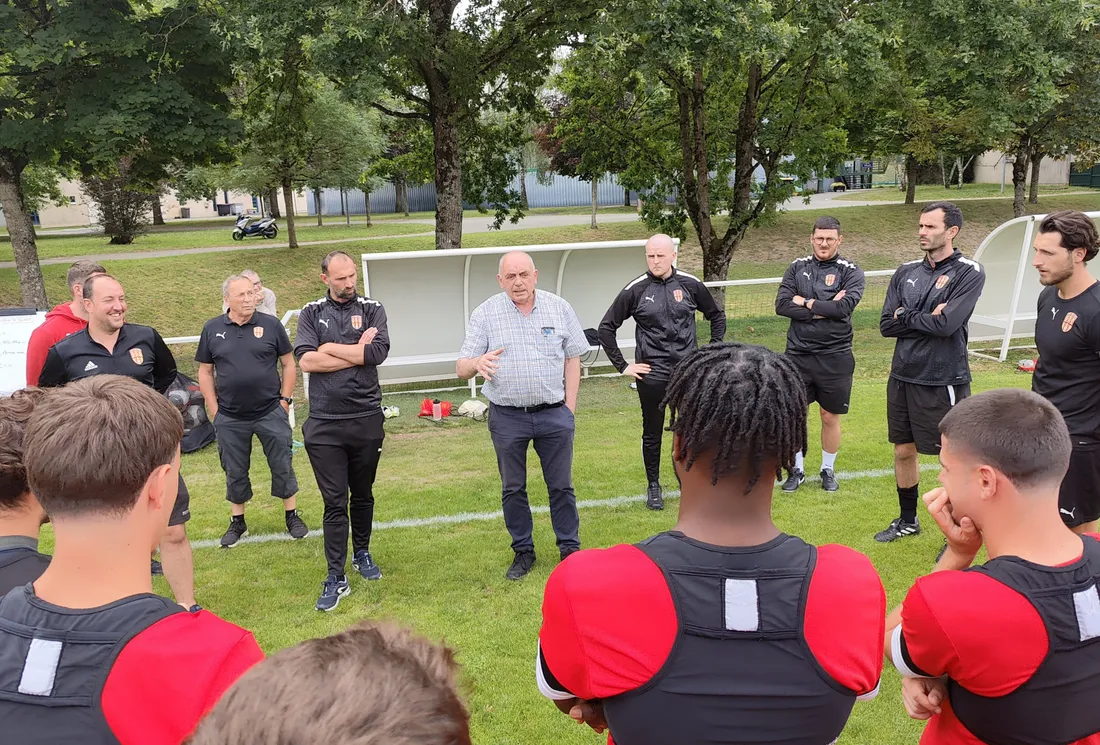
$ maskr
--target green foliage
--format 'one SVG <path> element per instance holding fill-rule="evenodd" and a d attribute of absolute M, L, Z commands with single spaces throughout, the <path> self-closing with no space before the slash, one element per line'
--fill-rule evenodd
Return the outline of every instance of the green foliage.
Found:
<path fill-rule="evenodd" d="M 59 182 L 65 175 L 57 167 L 48 165 L 30 164 L 23 173 L 21 180 L 21 189 L 23 196 L 24 204 L 29 211 L 37 212 L 47 205 L 63 206 L 69 203 L 67 198 L 61 191 Z"/>
<path fill-rule="evenodd" d="M 83 190 L 97 205 L 100 223 L 111 244 L 126 245 L 133 243 L 134 239 L 148 230 L 146 216 L 159 196 L 156 192 L 148 191 L 145 180 L 135 170 L 133 158 L 122 158 L 114 169 L 100 168 L 96 174 L 84 178 L 81 183 Z"/>

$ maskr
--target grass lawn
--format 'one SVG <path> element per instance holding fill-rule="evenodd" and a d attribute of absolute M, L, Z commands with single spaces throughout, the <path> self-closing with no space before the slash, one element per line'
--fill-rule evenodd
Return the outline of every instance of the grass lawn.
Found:
<path fill-rule="evenodd" d="M 386 523 L 468 513 L 491 513 L 499 510 L 499 482 L 486 425 L 462 418 L 437 424 L 415 417 L 422 394 L 386 395 L 386 403 L 400 405 L 401 417 L 387 422 L 387 439 L 376 485 L 378 529 L 371 547 L 386 577 L 376 584 L 352 577 L 352 592 L 331 615 L 312 610 L 325 569 L 321 539 L 242 545 L 231 551 L 204 548 L 195 551 L 197 597 L 205 607 L 253 631 L 268 654 L 308 637 L 333 633 L 362 618 L 391 618 L 457 648 L 476 742 L 488 745 L 595 745 L 605 740 L 572 722 L 536 692 L 532 668 L 543 584 L 557 561 L 548 514 L 535 515 L 535 536 L 539 559 L 530 578 L 515 584 L 502 579 L 510 560 L 507 534 L 499 517 L 404 528 Z M 793 496 L 777 492 L 774 510 L 779 527 L 817 543 L 840 542 L 870 555 L 882 577 L 892 605 L 899 602 L 914 578 L 930 569 L 940 543 L 930 519 L 923 535 L 892 545 L 876 544 L 871 536 L 896 516 L 896 492 L 890 475 L 844 479 L 844 473 L 890 470 L 892 449 L 886 438 L 885 385 L 892 345 L 877 334 L 877 311 L 871 303 L 856 313 L 857 379 L 838 464 L 842 491 L 829 496 L 810 482 Z M 674 525 L 677 503 L 673 498 L 664 513 L 647 512 L 640 501 L 599 505 L 600 500 L 640 494 L 645 486 L 638 446 L 640 414 L 636 395 L 622 378 L 592 378 L 581 386 L 573 477 L 579 499 L 598 502 L 581 508 L 582 542 L 590 548 L 637 541 Z M 887 670 L 879 699 L 857 705 L 841 745 L 916 742 L 922 726 L 903 715 L 897 674 Z M 192 495 L 191 540 L 216 540 L 225 528 L 224 478 L 213 446 L 183 458 L 183 470 Z M 255 498 L 246 513 L 252 535 L 282 533 L 281 505 L 267 496 L 271 482 L 258 445 L 253 453 Z M 783 348 L 786 320 L 741 314 L 731 322 L 728 337 Z M 320 528 L 322 505 L 305 453 L 296 451 L 295 465 L 301 486 L 299 506 L 309 527 Z M 1029 378 L 1006 365 L 974 360 L 975 390 L 1029 384 Z M 531 504 L 546 507 L 546 492 L 533 454 L 529 464 Z M 816 471 L 820 460 L 817 409 L 811 410 L 808 472 Z M 671 489 L 676 483 L 666 456 L 662 481 Z M 924 472 L 922 489 L 934 485 L 934 471 Z M 444 395 L 457 404 L 467 396 L 457 391 Z M 157 590 L 167 594 L 167 586 L 158 579 Z M 299 423 L 307 409 L 299 404 Z"/>
<path fill-rule="evenodd" d="M 39 234 L 36 241 L 40 258 L 71 257 L 84 255 L 209 247 L 236 245 L 231 236 L 232 224 L 216 228 L 192 230 L 174 229 L 152 231 L 137 238 L 130 245 L 111 245 L 106 237 L 100 234 L 70 235 Z M 299 242 L 431 232 L 432 227 L 420 224 L 394 223 L 369 227 L 363 224 L 347 226 L 342 223 L 317 227 L 315 223 L 297 226 Z M 281 221 L 279 234 L 273 241 L 254 237 L 246 238 L 241 245 L 246 247 L 264 241 L 274 247 L 287 247 L 285 223 Z M 0 242 L 0 261 L 12 261 L 13 257 L 10 239 L 5 239 Z"/>
<path fill-rule="evenodd" d="M 921 201 L 984 198 L 1000 198 L 1013 199 L 1013 189 L 1010 178 L 1002 195 L 1000 184 L 965 184 L 961 190 L 953 187 L 946 189 L 938 185 L 918 185 L 916 191 L 916 200 Z M 903 201 L 905 194 L 895 186 L 884 186 L 866 190 L 852 190 L 837 197 L 838 200 L 855 201 Z M 1040 204 L 1044 195 L 1056 196 L 1073 193 L 1090 192 L 1089 188 L 1064 185 L 1040 185 Z"/>
<path fill-rule="evenodd" d="M 196 594 L 203 606 L 252 630 L 268 653 L 309 637 L 333 633 L 362 618 L 392 618 L 457 648 L 476 742 L 487 745 L 595 745 L 606 740 L 572 722 L 538 694 L 533 677 L 534 646 L 540 620 L 541 590 L 557 559 L 548 514 L 536 514 L 534 531 L 540 559 L 529 579 L 515 584 L 502 579 L 511 558 L 508 538 L 499 511 L 499 480 L 486 425 L 464 419 L 435 423 L 415 417 L 423 393 L 387 394 L 386 403 L 400 405 L 401 417 L 387 422 L 387 439 L 376 485 L 378 529 L 371 547 L 386 579 L 370 584 L 352 577 L 352 592 L 331 615 L 312 610 L 326 568 L 320 538 L 243 545 L 231 551 L 203 548 L 195 551 Z M 778 526 L 816 543 L 839 542 L 869 554 L 881 574 L 892 605 L 899 602 L 915 577 L 930 570 L 940 543 L 934 529 L 895 545 L 876 544 L 871 537 L 897 515 L 885 416 L 885 387 L 892 347 L 876 330 L 883 283 L 873 280 L 856 315 L 856 384 L 838 464 L 842 491 L 829 496 L 810 482 L 794 495 L 777 494 L 774 510 Z M 578 409 L 574 479 L 581 507 L 582 541 L 589 548 L 636 541 L 673 526 L 677 501 L 662 513 L 646 512 L 640 500 L 607 502 L 610 498 L 639 495 L 645 486 L 638 446 L 641 419 L 636 394 L 621 377 L 585 380 Z M 202 322 L 220 311 L 219 285 L 225 276 L 250 264 L 278 294 L 281 311 L 322 295 L 318 263 L 330 246 L 310 247 L 111 262 L 108 268 L 126 284 L 132 321 L 156 325 L 165 336 L 197 334 Z M 870 268 L 892 267 L 919 254 L 914 241 L 916 207 L 845 208 L 846 253 Z M 790 212 L 750 232 L 730 274 L 739 277 L 777 276 L 794 256 L 805 255 L 814 212 Z M 879 699 L 857 705 L 841 745 L 916 742 L 922 726 L 904 716 L 896 673 L 887 670 Z M 192 495 L 191 540 L 214 541 L 223 533 L 229 516 L 215 447 L 183 458 L 183 470 Z M 787 321 L 772 315 L 773 287 L 753 287 L 727 293 L 728 337 L 783 349 Z M 618 223 L 591 232 L 585 226 L 468 235 L 464 245 L 477 246 L 646 237 L 641 223 Z M 282 533 L 281 504 L 269 498 L 270 478 L 258 447 L 253 452 L 254 499 L 247 512 L 253 535 Z M 974 360 L 975 391 L 1001 386 L 1027 386 L 1030 378 L 1013 370 L 1021 351 L 1004 364 Z M 968 203 L 964 246 L 971 250 L 990 227 L 1006 219 L 1004 202 Z M 295 452 L 302 515 L 312 529 L 321 527 L 322 504 L 304 451 Z M 398 238 L 340 245 L 349 251 L 431 250 L 432 238 Z M 0 270 L 0 305 L 19 304 L 15 270 Z M 546 507 L 546 492 L 533 456 L 530 463 L 530 492 L 533 505 Z M 64 266 L 44 266 L 51 299 L 64 296 Z M 393 522 L 462 514 L 482 518 L 401 528 Z M 813 408 L 807 471 L 816 472 L 819 461 L 818 419 Z M 683 266 L 696 271 L 701 263 L 697 242 L 688 240 L 681 255 Z M 175 348 L 180 368 L 194 375 L 193 345 Z M 1083 197 L 1065 197 L 1058 205 L 1087 208 Z M 662 482 L 676 484 L 666 457 Z M 468 394 L 456 391 L 443 395 L 458 405 Z M 934 472 L 922 476 L 922 489 L 934 485 Z M 305 404 L 298 403 L 299 426 L 308 413 Z M 856 471 L 888 474 L 846 477 Z"/>

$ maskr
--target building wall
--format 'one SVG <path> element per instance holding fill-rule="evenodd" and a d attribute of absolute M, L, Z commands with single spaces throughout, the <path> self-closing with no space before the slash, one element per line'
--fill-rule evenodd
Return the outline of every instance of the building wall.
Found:
<path fill-rule="evenodd" d="M 84 194 L 78 181 L 65 180 L 58 185 L 69 202 L 61 206 L 50 204 L 43 207 L 39 212 L 39 228 L 84 227 L 97 223 L 99 215 L 95 203 Z M 189 219 L 218 218 L 218 213 L 214 202 L 209 200 L 192 200 L 181 204 L 174 194 L 170 193 L 161 198 L 161 207 L 165 222 L 182 219 L 181 209 L 189 210 Z M 217 204 L 239 204 L 243 213 L 255 212 L 253 196 L 246 193 L 233 191 L 218 191 Z M 304 191 L 300 191 L 294 196 L 295 214 L 304 216 L 309 213 L 309 202 Z M 285 214 L 285 202 L 280 189 L 278 197 L 281 214 Z M 6 224 L 0 211 L 0 227 Z M 148 218 L 151 223 L 153 217 L 150 211 Z"/>
<path fill-rule="evenodd" d="M 1000 184 L 1002 179 L 1002 169 L 1004 174 L 1006 190 L 1011 187 L 1012 179 L 1012 165 L 1002 166 L 1002 151 L 990 150 L 978 157 L 974 170 L 976 183 Z M 1071 166 L 1070 158 L 1054 159 L 1046 156 L 1040 163 L 1040 184 L 1045 185 L 1068 185 Z M 1027 180 L 1030 185 L 1030 166 Z"/>

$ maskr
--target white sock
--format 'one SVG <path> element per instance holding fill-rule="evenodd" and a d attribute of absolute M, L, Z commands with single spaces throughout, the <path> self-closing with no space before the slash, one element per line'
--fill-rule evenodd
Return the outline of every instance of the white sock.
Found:
<path fill-rule="evenodd" d="M 837 453 L 829 453 L 822 449 L 822 469 L 827 469 L 832 470 L 834 469 Z"/>
<path fill-rule="evenodd" d="M 801 451 L 796 454 L 795 465 L 795 469 L 804 472 L 804 457 Z"/>

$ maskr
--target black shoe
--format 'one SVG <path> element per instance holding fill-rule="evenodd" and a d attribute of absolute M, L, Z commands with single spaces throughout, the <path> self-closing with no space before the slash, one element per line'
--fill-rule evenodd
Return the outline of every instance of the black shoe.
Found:
<path fill-rule="evenodd" d="M 248 532 L 245 520 L 243 516 L 232 516 L 230 524 L 227 530 L 223 535 L 220 541 L 221 548 L 230 548 L 236 545 L 243 536 Z"/>
<path fill-rule="evenodd" d="M 891 542 L 908 536 L 919 535 L 920 531 L 919 521 L 915 521 L 911 523 L 904 521 L 899 517 L 892 521 L 890 525 L 885 530 L 881 531 L 874 536 L 875 540 L 879 542 Z"/>
<path fill-rule="evenodd" d="M 663 510 L 664 506 L 663 495 L 662 489 L 658 481 L 649 482 L 647 493 L 646 508 L 650 510 L 657 511 Z"/>
<path fill-rule="evenodd" d="M 199 612 L 203 610 L 202 606 L 196 603 L 197 604 L 192 605 L 188 610 L 189 613 L 195 613 Z"/>
<path fill-rule="evenodd" d="M 288 532 L 293 539 L 298 540 L 308 536 L 309 529 L 299 515 L 297 510 L 287 512 L 285 521 Z"/>
<path fill-rule="evenodd" d="M 828 492 L 833 492 L 838 491 L 839 485 L 835 477 L 833 470 L 828 468 L 823 468 L 820 473 L 821 485 L 822 489 Z"/>
<path fill-rule="evenodd" d="M 164 576 L 163 568 L 161 562 L 155 559 L 151 559 L 151 574 L 154 576 Z"/>
<path fill-rule="evenodd" d="M 579 547 L 560 549 L 560 560 L 563 561 L 573 554 L 581 550 Z"/>
<path fill-rule="evenodd" d="M 531 550 L 526 552 L 516 553 L 513 563 L 507 572 L 505 578 L 513 581 L 521 579 L 529 573 L 536 559 L 535 553 Z"/>
<path fill-rule="evenodd" d="M 328 612 L 334 610 L 337 606 L 341 598 L 350 593 L 350 585 L 345 575 L 341 576 L 329 575 L 323 583 L 322 592 L 315 605 L 316 610 Z"/>
<path fill-rule="evenodd" d="M 378 580 L 382 578 L 382 571 L 374 562 L 369 551 L 362 550 L 355 553 L 353 557 L 352 564 L 353 568 L 360 573 L 363 578 L 369 580 Z"/>
<path fill-rule="evenodd" d="M 796 491 L 805 480 L 805 475 L 803 471 L 797 468 L 789 471 L 789 476 L 782 486 L 782 491 L 787 492 L 791 492 Z"/>

